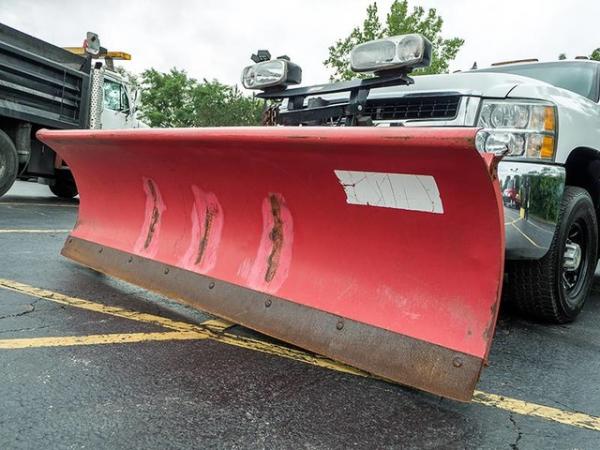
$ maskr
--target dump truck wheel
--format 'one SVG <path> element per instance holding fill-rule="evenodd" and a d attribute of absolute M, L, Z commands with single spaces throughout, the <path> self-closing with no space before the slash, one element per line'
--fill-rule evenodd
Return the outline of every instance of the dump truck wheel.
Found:
<path fill-rule="evenodd" d="M 7 134 L 0 130 L 0 196 L 4 195 L 12 186 L 16 179 L 18 171 L 18 157 L 15 145 Z"/>
<path fill-rule="evenodd" d="M 61 171 L 57 173 L 55 182 L 49 186 L 52 193 L 61 198 L 68 199 L 75 197 L 78 193 L 78 189 L 76 185 L 75 181 L 71 173 L 66 171 Z"/>
<path fill-rule="evenodd" d="M 593 203 L 588 192 L 580 187 L 566 186 L 560 209 L 558 225 L 549 251 L 542 259 L 535 261 L 513 261 L 507 266 L 509 298 L 516 308 L 526 316 L 546 322 L 565 323 L 573 321 L 580 312 L 591 289 L 597 260 L 598 236 L 598 227 Z"/>

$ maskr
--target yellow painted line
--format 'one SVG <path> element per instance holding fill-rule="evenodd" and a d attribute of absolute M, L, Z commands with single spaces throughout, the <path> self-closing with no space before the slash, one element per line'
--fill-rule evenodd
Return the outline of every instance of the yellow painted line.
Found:
<path fill-rule="evenodd" d="M 580 412 L 572 412 L 494 394 L 479 391 L 475 391 L 472 401 L 474 403 L 505 410 L 522 415 L 535 417 L 575 427 L 596 431 L 600 431 L 600 418 Z M 275 344 L 245 338 L 226 333 L 216 336 L 209 336 L 210 339 L 231 345 L 282 357 L 336 371 L 369 378 L 382 379 L 367 372 L 332 360 L 328 358 L 310 354 L 302 351 L 288 348 Z M 384 380 L 393 383 L 394 381 Z"/>
<path fill-rule="evenodd" d="M 475 391 L 472 401 L 474 403 L 505 410 L 522 415 L 535 417 L 575 427 L 596 431 L 600 431 L 600 417 L 589 415 L 584 413 L 567 411 L 517 399 L 479 391 Z M 290 359 L 328 369 L 363 377 L 382 379 L 369 373 L 330 359 L 298 350 L 288 348 L 275 344 L 240 337 L 226 333 L 216 336 L 210 336 L 209 338 L 223 343 Z M 393 381 L 385 380 L 393 383 Z"/>
<path fill-rule="evenodd" d="M 71 204 L 49 203 L 39 203 L 17 202 L 0 202 L 0 207 L 1 205 L 8 206 L 32 206 L 55 207 L 59 207 L 76 208 L 80 205 L 76 204 Z"/>
<path fill-rule="evenodd" d="M 236 324 L 220 319 L 211 319 L 213 320 L 208 320 L 201 323 L 202 328 L 207 328 L 212 331 L 218 332 L 222 332 Z"/>
<path fill-rule="evenodd" d="M 513 223 L 510 224 L 522 235 L 533 245 L 538 248 L 541 248 L 541 246 L 540 246 L 528 236 Z"/>
<path fill-rule="evenodd" d="M 532 221 L 527 221 L 526 223 L 535 227 L 541 231 L 546 233 L 549 234 L 554 234 L 554 230 L 551 231 L 543 228 L 536 224 Z"/>
<path fill-rule="evenodd" d="M 119 317 L 132 320 L 156 325 L 178 331 L 199 332 L 203 332 L 206 328 L 202 325 L 196 325 L 184 322 L 178 321 L 155 315 L 126 309 L 114 306 L 109 306 L 83 299 L 69 296 L 43 289 L 36 288 L 29 285 L 11 280 L 4 279 L 0 279 L 0 287 L 9 290 L 37 298 L 48 300 L 53 302 L 86 310 Z M 224 321 L 215 319 L 207 322 L 206 327 L 214 331 L 222 331 L 232 325 Z"/>
<path fill-rule="evenodd" d="M 88 310 L 153 324 L 176 330 L 176 332 L 148 333 L 138 333 L 88 336 L 21 339 L 12 339 L 0 341 L 0 349 L 13 344 L 12 348 L 32 348 L 36 346 L 46 346 L 85 345 L 150 341 L 155 340 L 175 340 L 208 339 L 229 345 L 281 357 L 327 369 L 363 377 L 381 379 L 366 372 L 325 357 L 286 347 L 277 344 L 231 334 L 224 331 L 234 324 L 218 319 L 210 320 L 198 325 L 175 321 L 158 316 L 107 306 L 89 301 L 52 292 L 9 280 L 0 279 L 0 287 L 35 297 Z M 579 428 L 600 431 L 600 417 L 574 411 L 567 411 L 500 395 L 475 390 L 473 403 L 504 410 L 521 415 L 535 417 Z"/>
<path fill-rule="evenodd" d="M 28 234 L 47 233 L 69 233 L 72 229 L 0 229 L 0 234 L 9 233 L 24 233 Z"/>
<path fill-rule="evenodd" d="M 499 395 L 476 391 L 474 394 L 473 402 L 523 415 L 536 417 L 575 427 L 587 429 L 595 431 L 600 431 L 600 418 L 583 413 L 566 411 L 556 408 L 545 406 Z"/>
<path fill-rule="evenodd" d="M 207 336 L 196 332 L 185 332 L 174 331 L 170 332 L 142 333 L 108 334 L 77 336 L 44 337 L 32 338 L 6 339 L 0 340 L 0 349 L 29 349 L 34 348 L 57 347 L 97 345 L 148 342 L 182 340 L 194 340 L 207 338 Z"/>
<path fill-rule="evenodd" d="M 521 218 L 520 217 L 515 219 L 510 222 L 505 222 L 504 225 L 506 226 L 513 225 L 523 219 Z"/>
<path fill-rule="evenodd" d="M 228 333 L 220 334 L 210 334 L 209 339 L 230 345 L 289 359 L 328 369 L 365 377 L 375 377 L 370 374 L 361 370 L 339 362 L 330 359 L 326 357 L 308 353 L 304 351 L 286 347 L 276 344 L 236 335 Z"/>

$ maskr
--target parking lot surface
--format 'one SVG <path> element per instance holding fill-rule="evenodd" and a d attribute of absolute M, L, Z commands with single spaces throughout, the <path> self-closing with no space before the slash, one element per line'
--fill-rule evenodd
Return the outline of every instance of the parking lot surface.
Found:
<path fill-rule="evenodd" d="M 0 448 L 359 448 L 536 448 L 595 449 L 600 447 L 600 278 L 581 318 L 572 325 L 552 326 L 529 323 L 503 308 L 490 357 L 490 364 L 483 374 L 473 401 L 465 405 L 380 380 L 346 366 L 294 348 L 90 270 L 60 256 L 59 251 L 77 216 L 77 202 L 54 199 L 45 186 L 20 182 L 0 202 L 0 380 Z"/>

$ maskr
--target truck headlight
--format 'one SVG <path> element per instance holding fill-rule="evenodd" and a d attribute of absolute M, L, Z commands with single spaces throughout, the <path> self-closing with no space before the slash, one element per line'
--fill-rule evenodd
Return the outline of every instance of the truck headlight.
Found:
<path fill-rule="evenodd" d="M 407 72 L 415 68 L 429 66 L 431 58 L 431 44 L 424 36 L 417 34 L 395 36 L 371 41 L 356 46 L 351 52 L 350 57 L 351 67 L 354 72 L 379 72 L 402 69 L 406 69 Z"/>
<path fill-rule="evenodd" d="M 257 63 L 243 69 L 241 80 L 244 87 L 248 89 L 262 89 L 278 87 L 282 89 L 286 87 L 290 84 L 299 84 L 301 81 L 302 70 L 298 65 L 284 59 L 277 59 Z"/>
<path fill-rule="evenodd" d="M 477 126 L 482 128 L 476 135 L 476 147 L 480 152 L 502 153 L 508 149 L 506 156 L 553 160 L 556 146 L 556 107 L 550 103 L 522 100 L 484 100 L 480 112 Z"/>

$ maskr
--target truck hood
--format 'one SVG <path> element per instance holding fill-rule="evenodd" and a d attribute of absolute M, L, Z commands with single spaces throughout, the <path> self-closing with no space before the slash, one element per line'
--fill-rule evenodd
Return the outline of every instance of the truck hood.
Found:
<path fill-rule="evenodd" d="M 395 97 L 425 93 L 430 94 L 438 92 L 455 92 L 466 95 L 501 98 L 506 97 L 512 89 L 521 84 L 547 84 L 537 80 L 512 74 L 481 72 L 458 72 L 460 73 L 449 74 L 414 76 L 414 84 L 407 86 L 396 86 L 372 89 L 369 96 L 370 99 Z"/>

